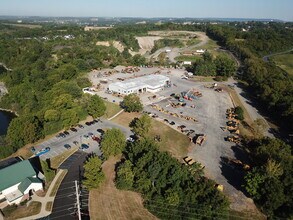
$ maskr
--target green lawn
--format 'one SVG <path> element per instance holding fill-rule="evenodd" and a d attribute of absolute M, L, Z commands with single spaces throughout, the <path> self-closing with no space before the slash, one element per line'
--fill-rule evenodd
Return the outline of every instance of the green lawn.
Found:
<path fill-rule="evenodd" d="M 182 56 L 184 55 L 180 56 L 179 56 L 174 59 L 177 61 L 181 61 L 181 62 L 185 61 L 189 61 L 194 62 L 201 59 L 201 56 L 200 55 L 186 56 Z"/>
<path fill-rule="evenodd" d="M 278 66 L 288 73 L 291 74 L 293 74 L 293 55 L 292 53 L 290 54 L 285 54 L 273 56 L 271 59 L 275 62 L 277 66 Z"/>
<path fill-rule="evenodd" d="M 116 114 L 120 111 L 122 110 L 119 105 L 106 101 L 104 101 L 104 102 L 106 106 L 106 111 L 104 117 L 106 118 L 110 118 Z"/>

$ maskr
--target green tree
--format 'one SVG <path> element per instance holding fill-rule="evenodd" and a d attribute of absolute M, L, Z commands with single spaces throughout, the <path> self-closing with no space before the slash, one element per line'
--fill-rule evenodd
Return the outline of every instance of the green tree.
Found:
<path fill-rule="evenodd" d="M 92 116 L 93 118 L 97 118 L 103 116 L 105 114 L 106 108 L 104 101 L 98 96 L 96 95 L 92 95 L 90 99 L 87 108 L 88 114 Z"/>
<path fill-rule="evenodd" d="M 130 161 L 128 160 L 127 160 L 118 167 L 116 178 L 115 183 L 116 181 L 116 185 L 119 189 L 128 190 L 132 189 L 133 184 L 134 180 L 134 175 L 132 169 L 132 165 Z"/>
<path fill-rule="evenodd" d="M 146 137 L 151 127 L 151 119 L 147 114 L 143 114 L 140 118 L 135 118 L 130 124 L 130 128 L 131 126 L 132 130 L 137 136 L 142 137 Z"/>
<path fill-rule="evenodd" d="M 231 76 L 236 72 L 236 68 L 237 68 L 234 60 L 230 59 L 227 55 L 221 55 L 217 56 L 214 62 L 215 63 L 217 75 L 222 76 L 230 77 Z"/>
<path fill-rule="evenodd" d="M 60 115 L 58 111 L 56 110 L 50 109 L 46 111 L 44 117 L 45 120 L 48 121 L 58 121 L 60 119 Z"/>
<path fill-rule="evenodd" d="M 106 131 L 101 143 L 101 148 L 106 158 L 108 158 L 111 156 L 115 156 L 122 153 L 122 152 L 125 148 L 126 144 L 126 140 L 125 135 L 118 129 L 114 128 Z"/>
<path fill-rule="evenodd" d="M 265 180 L 265 175 L 262 169 L 256 168 L 253 169 L 253 170 L 247 173 L 244 179 L 245 179 L 245 186 L 244 186 L 246 190 L 252 198 L 257 199 L 258 199 L 261 197 L 260 190 L 261 185 Z"/>
<path fill-rule="evenodd" d="M 62 123 L 64 128 L 68 129 L 68 128 L 77 124 L 79 120 L 79 118 L 76 111 L 73 109 L 70 109 L 63 111 L 61 117 Z"/>
<path fill-rule="evenodd" d="M 143 106 L 139 97 L 135 94 L 132 94 L 125 96 L 123 100 L 123 106 L 127 112 L 138 112 L 143 110 Z"/>
<path fill-rule="evenodd" d="M 46 161 L 40 160 L 41 164 L 42 170 L 44 174 L 46 181 L 47 184 L 51 182 L 54 179 L 55 175 L 55 171 L 49 167 L 49 161 Z"/>
<path fill-rule="evenodd" d="M 242 121 L 243 119 L 244 121 L 244 109 L 243 111 L 242 107 L 238 106 L 235 108 L 235 114 L 237 114 L 236 118 Z"/>
<path fill-rule="evenodd" d="M 84 165 L 84 176 L 83 185 L 89 190 L 94 189 L 99 187 L 101 183 L 105 180 L 105 176 L 102 170 L 102 161 L 96 156 L 92 156 L 88 158 Z"/>

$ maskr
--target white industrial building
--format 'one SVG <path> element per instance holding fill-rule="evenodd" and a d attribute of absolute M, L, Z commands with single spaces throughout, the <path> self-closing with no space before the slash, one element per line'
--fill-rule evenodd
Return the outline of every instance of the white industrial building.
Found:
<path fill-rule="evenodd" d="M 170 84 L 170 78 L 162 75 L 146 75 L 148 76 L 144 76 L 133 79 L 128 80 L 121 82 L 111 83 L 108 88 L 109 91 L 117 93 L 126 95 L 134 93 L 138 94 L 140 93 L 149 92 L 154 93 L 162 90 L 167 86 Z"/>

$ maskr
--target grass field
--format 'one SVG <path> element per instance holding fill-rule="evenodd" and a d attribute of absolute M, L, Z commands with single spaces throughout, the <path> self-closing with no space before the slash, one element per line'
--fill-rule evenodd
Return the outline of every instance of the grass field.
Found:
<path fill-rule="evenodd" d="M 106 106 L 106 111 L 104 117 L 106 118 L 110 118 L 116 114 L 120 111 L 122 110 L 119 105 L 106 101 L 104 101 L 104 102 Z"/>
<path fill-rule="evenodd" d="M 282 69 L 288 73 L 292 75 L 293 73 L 293 54 L 291 53 L 292 54 L 287 54 L 277 55 L 270 58 L 276 63 L 277 67 L 278 66 Z"/>
<path fill-rule="evenodd" d="M 183 61 L 181 62 L 185 61 L 189 61 L 194 62 L 201 59 L 201 56 L 197 55 L 191 56 L 185 56 L 181 55 L 183 56 L 179 56 L 174 59 L 177 61 Z"/>
<path fill-rule="evenodd" d="M 28 206 L 24 205 L 25 206 L 20 206 L 15 210 L 11 212 L 6 212 L 4 208 L 4 211 L 3 209 L 4 215 L 8 216 L 4 219 L 8 220 L 12 220 L 29 216 L 38 214 L 40 212 L 41 208 L 41 203 L 39 202 L 32 201 Z"/>
<path fill-rule="evenodd" d="M 159 135 L 160 136 L 162 141 L 158 143 L 162 151 L 166 151 L 170 153 L 174 157 L 179 159 L 185 156 L 186 156 L 190 142 L 189 138 L 185 135 L 182 134 L 170 127 L 159 121 L 152 119 L 152 127 L 149 133 L 149 137 L 153 139 L 155 135 Z M 136 117 L 140 117 L 142 115 L 139 113 L 128 113 L 124 112 L 112 120 L 114 122 L 123 126 L 127 126 L 128 127 L 130 122 Z"/>
<path fill-rule="evenodd" d="M 89 210 L 91 219 L 95 220 L 106 219 L 112 220 L 117 219 L 128 219 L 143 220 L 158 219 L 150 213 L 143 205 L 143 200 L 140 194 L 130 191 L 120 190 L 116 189 L 114 182 L 115 174 L 115 166 L 118 161 L 120 161 L 120 157 L 111 157 L 101 166 L 106 177 L 105 182 L 97 189 L 90 191 L 89 196 Z"/>

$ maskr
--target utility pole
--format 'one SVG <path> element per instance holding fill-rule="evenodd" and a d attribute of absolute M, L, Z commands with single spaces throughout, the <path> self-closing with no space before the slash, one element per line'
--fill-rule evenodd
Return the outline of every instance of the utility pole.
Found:
<path fill-rule="evenodd" d="M 78 184 L 76 180 L 75 181 L 76 194 L 77 204 L 78 218 L 80 220 L 81 220 L 80 204 L 79 196 L 79 193 Z"/>

